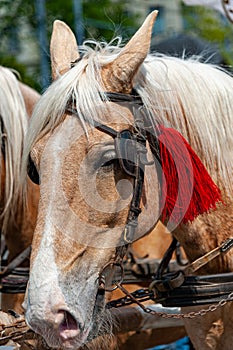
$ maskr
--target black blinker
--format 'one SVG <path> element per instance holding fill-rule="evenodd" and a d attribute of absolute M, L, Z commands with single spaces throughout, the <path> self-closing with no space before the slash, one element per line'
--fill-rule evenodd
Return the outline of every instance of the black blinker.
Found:
<path fill-rule="evenodd" d="M 129 175 L 135 177 L 136 175 L 136 163 L 137 165 L 136 156 L 136 141 L 132 133 L 128 130 L 124 130 L 120 132 L 119 132 L 116 138 L 115 139 L 115 146 L 118 158 L 121 166 L 124 171 Z"/>
<path fill-rule="evenodd" d="M 38 185 L 40 184 L 40 178 L 38 172 L 34 163 L 33 160 L 32 161 L 30 154 L 28 160 L 27 172 L 29 177 L 32 182 Z"/>

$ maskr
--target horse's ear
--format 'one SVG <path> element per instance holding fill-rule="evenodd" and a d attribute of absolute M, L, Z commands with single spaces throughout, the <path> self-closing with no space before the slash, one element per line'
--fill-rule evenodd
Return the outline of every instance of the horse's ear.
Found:
<path fill-rule="evenodd" d="M 50 46 L 51 63 L 52 75 L 53 81 L 61 75 L 67 72 L 71 67 L 71 63 L 78 59 L 79 57 L 78 47 L 76 39 L 73 33 L 69 27 L 62 21 L 56 20 L 53 25 L 53 29 Z"/>
<path fill-rule="evenodd" d="M 105 84 L 105 88 L 114 92 L 130 93 L 132 88 L 132 80 L 138 69 L 143 62 L 147 55 L 149 51 L 151 40 L 151 36 L 153 27 L 158 11 L 154 11 L 150 13 L 142 25 L 139 29 L 134 35 L 123 49 L 117 58 L 110 64 L 103 68 L 102 77 Z"/>

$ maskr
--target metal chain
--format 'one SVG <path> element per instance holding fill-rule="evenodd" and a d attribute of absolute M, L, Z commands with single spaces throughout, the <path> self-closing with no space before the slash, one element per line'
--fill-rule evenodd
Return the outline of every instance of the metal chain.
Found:
<path fill-rule="evenodd" d="M 188 313 L 183 313 L 177 314 L 162 312 L 158 312 L 151 309 L 141 303 L 148 300 L 153 300 L 153 292 L 148 289 L 140 289 L 135 291 L 131 293 L 126 290 L 121 284 L 117 284 L 117 287 L 127 296 L 122 298 L 112 301 L 107 304 L 107 307 L 116 307 L 116 308 L 130 305 L 134 303 L 138 305 L 143 311 L 149 314 L 159 316 L 163 318 L 185 319 L 190 319 L 194 318 L 198 316 L 203 316 L 210 312 L 214 312 L 219 308 L 224 306 L 228 302 L 233 300 L 233 292 L 229 293 L 227 297 L 222 299 L 216 304 L 212 304 L 208 307 L 202 309 L 198 311 L 192 311 Z"/>
<path fill-rule="evenodd" d="M 157 311 L 152 310 L 147 307 L 145 311 L 150 314 L 160 316 L 163 318 L 171 318 L 182 319 L 187 318 L 185 319 L 190 319 L 194 318 L 198 316 L 205 316 L 207 313 L 216 311 L 219 308 L 224 306 L 227 302 L 232 301 L 233 301 L 233 292 L 231 292 L 227 297 L 222 299 L 216 304 L 211 304 L 209 307 L 205 308 L 202 309 L 198 311 L 194 311 L 187 313 L 174 314 L 155 312 Z"/>

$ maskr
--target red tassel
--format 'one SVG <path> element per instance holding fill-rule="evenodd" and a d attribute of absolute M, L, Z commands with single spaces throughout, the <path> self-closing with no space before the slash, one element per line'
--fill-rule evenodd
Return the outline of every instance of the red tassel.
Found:
<path fill-rule="evenodd" d="M 177 224 L 192 221 L 199 215 L 209 211 L 211 209 L 216 209 L 216 203 L 221 200 L 221 194 L 219 189 L 211 178 L 203 164 L 195 152 L 181 134 L 176 130 L 159 126 L 159 134 L 160 154 L 163 174 L 162 183 L 162 202 L 163 207 L 162 216 L 162 220 L 169 219 L 171 223 Z"/>

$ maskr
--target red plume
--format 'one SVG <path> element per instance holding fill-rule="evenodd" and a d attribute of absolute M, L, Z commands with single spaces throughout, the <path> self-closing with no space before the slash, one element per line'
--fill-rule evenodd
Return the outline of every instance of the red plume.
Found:
<path fill-rule="evenodd" d="M 205 167 L 195 152 L 181 134 L 177 131 L 171 128 L 166 128 L 160 125 L 159 128 L 159 143 L 163 177 L 162 178 L 162 199 L 163 205 L 162 220 L 168 219 L 172 222 L 178 224 L 194 220 L 199 215 L 216 208 L 216 203 L 221 200 L 221 195 L 220 190 L 213 181 L 210 176 Z"/>

